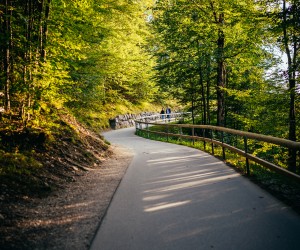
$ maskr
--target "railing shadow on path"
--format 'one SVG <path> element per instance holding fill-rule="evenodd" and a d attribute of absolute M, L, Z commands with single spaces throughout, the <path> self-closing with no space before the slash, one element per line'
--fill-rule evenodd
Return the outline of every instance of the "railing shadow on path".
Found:
<path fill-rule="evenodd" d="M 208 125 L 203 125 L 183 124 L 184 119 L 188 118 L 192 113 L 176 113 L 170 114 L 169 118 L 163 117 L 158 115 L 154 115 L 135 120 L 136 128 L 136 133 L 138 136 L 140 132 L 146 133 L 148 137 L 152 134 L 166 137 L 168 141 L 172 137 L 178 138 L 181 140 L 191 140 L 193 144 L 197 141 L 202 141 L 205 149 L 208 142 L 211 146 L 211 152 L 214 156 L 215 147 L 218 146 L 222 147 L 222 157 L 225 161 L 226 156 L 225 149 L 227 149 L 244 157 L 245 157 L 246 173 L 248 176 L 250 173 L 250 166 L 249 162 L 250 160 L 257 163 L 262 166 L 286 176 L 299 182 L 300 180 L 300 175 L 294 172 L 298 169 L 300 172 L 300 142 L 292 141 L 285 139 L 248 132 L 221 127 Z M 288 166 L 292 166 L 293 171 L 288 170 L 269 161 L 256 156 L 250 153 L 249 140 L 252 140 L 251 144 L 259 142 L 267 143 L 291 150 L 293 151 L 294 156 L 292 159 L 288 159 Z M 230 144 L 231 139 L 227 138 L 240 137 L 239 141 L 242 141 L 242 149 Z M 155 130 L 151 130 L 150 127 L 156 125 L 159 129 Z M 182 124 L 173 124 L 170 122 L 178 122 Z M 185 133 L 183 131 L 184 129 L 190 131 Z M 196 130 L 201 134 L 197 136 Z M 173 132 L 176 130 L 177 128 L 177 132 Z M 299 159 L 297 161 L 297 155 Z"/>
<path fill-rule="evenodd" d="M 242 176 L 232 168 L 228 167 L 225 163 L 205 152 L 190 148 L 147 140 L 133 135 L 134 131 L 129 132 L 120 131 L 115 133 L 113 142 L 130 147 L 135 152 L 135 156 L 115 195 L 93 244 L 91 249 L 102 249 L 127 250 L 138 249 L 149 250 L 158 249 L 169 250 L 224 249 L 263 250 L 267 249 L 278 250 L 295 250 L 299 248 L 298 237 L 300 230 L 299 216 L 291 211 L 288 207 Z"/>
<path fill-rule="evenodd" d="M 253 241 L 256 241 L 259 250 L 274 245 L 277 237 L 284 236 L 278 227 L 278 222 L 273 224 L 269 217 L 275 216 L 276 219 L 281 220 L 276 215 L 282 208 L 275 199 L 265 199 L 264 192 L 257 188 L 258 195 L 249 188 L 249 182 L 245 181 L 239 174 L 232 169 L 226 168 L 224 163 L 204 152 L 201 152 L 195 155 L 180 157 L 175 156 L 162 158 L 148 161 L 147 165 L 159 174 L 156 177 L 144 184 L 143 200 L 144 204 L 144 213 L 153 218 L 149 220 L 164 220 L 164 226 L 158 229 L 158 234 L 163 235 L 165 242 L 174 246 L 183 242 L 192 242 L 188 249 L 197 249 L 198 240 L 202 239 L 202 244 L 207 246 L 208 241 L 211 248 L 230 249 L 241 249 L 240 241 L 236 239 L 228 240 L 228 237 L 242 237 L 245 243 L 245 250 L 248 239 L 252 241 L 249 245 L 253 247 Z M 272 230 L 274 234 L 271 239 L 266 230 Z M 181 218 L 175 221 L 168 218 L 170 214 L 174 217 Z M 247 233 L 256 232 L 247 239 Z M 285 247 L 290 247 L 287 239 Z M 215 242 L 215 238 L 220 239 Z M 248 232 L 241 233 L 243 230 Z M 300 230 L 295 227 L 294 230 Z"/>

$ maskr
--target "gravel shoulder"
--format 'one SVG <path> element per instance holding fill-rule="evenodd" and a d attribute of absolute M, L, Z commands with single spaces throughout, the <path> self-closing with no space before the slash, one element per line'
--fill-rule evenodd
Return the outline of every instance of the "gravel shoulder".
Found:
<path fill-rule="evenodd" d="M 21 202 L 14 202 L 7 204 L 6 210 L 13 210 L 13 218 L 9 220 L 2 215 L 0 227 L 0 245 L 2 250 L 9 249 L 88 249 L 115 192 L 132 159 L 133 155 L 129 150 L 120 147 L 111 146 L 111 155 L 100 163 L 98 166 L 94 166 L 86 171 L 81 171 L 68 183 L 62 188 L 60 188 L 46 197 L 42 198 L 23 197 Z"/>

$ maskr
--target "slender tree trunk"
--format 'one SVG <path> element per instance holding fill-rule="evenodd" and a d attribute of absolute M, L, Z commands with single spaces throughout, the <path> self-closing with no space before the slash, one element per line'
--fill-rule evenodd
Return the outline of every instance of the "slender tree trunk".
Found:
<path fill-rule="evenodd" d="M 30 119 L 31 100 L 32 84 L 32 61 L 33 54 L 32 56 L 33 40 L 34 36 L 33 31 L 34 24 L 33 9 L 33 5 L 32 0 L 27 0 L 24 12 L 27 17 L 28 22 L 26 23 L 25 32 L 26 41 L 24 51 L 24 84 L 27 88 L 26 91 L 25 110 L 26 113 L 25 118 L 25 127 L 26 125 Z"/>
<path fill-rule="evenodd" d="M 4 94 L 4 107 L 6 112 L 10 111 L 10 67 L 11 69 L 10 60 L 10 50 L 8 46 L 5 51 L 5 59 L 4 66 L 6 75 L 5 76 Z"/>
<path fill-rule="evenodd" d="M 195 116 L 194 112 L 195 108 L 195 91 L 196 93 L 195 89 L 194 82 L 191 78 L 190 80 L 191 92 L 192 111 L 192 123 L 195 124 Z"/>
<path fill-rule="evenodd" d="M 46 0 L 45 5 L 45 13 L 43 29 L 42 38 L 42 48 L 41 46 L 42 54 L 41 52 L 42 60 L 45 61 L 46 61 L 46 46 L 48 34 L 48 22 L 50 10 L 50 6 L 51 0 Z"/>
<path fill-rule="evenodd" d="M 207 76 L 206 91 L 207 111 L 207 124 L 210 124 L 210 88 L 211 84 L 210 83 L 211 67 L 211 59 L 209 55 L 207 57 Z"/>
<path fill-rule="evenodd" d="M 217 85 L 216 89 L 217 93 L 217 125 L 220 126 L 224 126 L 225 124 L 225 101 L 224 92 L 222 88 L 225 87 L 225 68 L 224 53 L 225 39 L 225 35 L 222 28 L 224 21 L 224 13 L 222 12 L 218 14 L 213 1 L 210 1 L 210 5 L 212 10 L 215 21 L 215 22 L 218 26 L 217 52 Z"/>
<path fill-rule="evenodd" d="M 225 39 L 223 31 L 220 29 L 218 33 L 218 39 L 217 43 L 218 47 L 217 70 L 217 101 L 218 105 L 217 116 L 217 125 L 220 126 L 224 126 L 225 124 L 225 100 L 223 88 L 225 87 L 225 66 L 224 57 L 223 52 L 224 54 L 224 49 Z M 223 19 L 220 15 L 220 22 L 223 22 Z"/>
<path fill-rule="evenodd" d="M 201 89 L 201 100 L 203 108 L 203 120 L 202 124 L 206 125 L 207 123 L 207 109 L 206 104 L 205 89 L 204 85 L 203 74 L 201 66 L 198 67 L 200 67 L 199 70 L 199 82 Z"/>
<path fill-rule="evenodd" d="M 195 116 L 194 112 L 195 108 L 195 102 L 193 98 L 192 100 L 192 124 L 195 124 Z"/>
<path fill-rule="evenodd" d="M 287 15 L 286 2 L 287 1 L 283 0 L 283 25 L 282 23 L 283 31 L 283 39 L 287 57 L 288 61 L 288 74 L 289 92 L 290 96 L 289 111 L 289 140 L 296 141 L 296 119 L 295 110 L 296 82 L 296 76 L 295 67 L 296 57 L 296 53 L 293 53 L 293 57 L 292 54 L 291 49 L 296 50 L 296 44 L 291 48 L 290 49 L 289 42 L 289 38 L 287 30 Z M 289 149 L 289 153 L 288 168 L 291 171 L 296 171 L 296 150 L 294 149 Z"/>
<path fill-rule="evenodd" d="M 12 43 L 11 39 L 12 39 L 11 23 L 12 7 L 11 8 L 12 2 L 7 0 L 5 2 L 5 40 L 6 38 L 4 53 L 5 53 L 4 60 L 5 79 L 4 88 L 4 108 L 6 112 L 10 111 L 11 107 L 10 102 L 10 96 L 11 76 L 11 70 L 12 66 L 11 57 L 11 51 Z"/>
<path fill-rule="evenodd" d="M 200 46 L 199 41 L 197 45 L 198 55 L 198 64 L 199 78 L 199 82 L 201 89 L 201 98 L 203 109 L 203 119 L 202 124 L 204 124 L 204 126 L 207 122 L 207 113 L 206 104 L 205 91 L 204 84 L 203 73 L 201 57 L 200 50 Z"/>

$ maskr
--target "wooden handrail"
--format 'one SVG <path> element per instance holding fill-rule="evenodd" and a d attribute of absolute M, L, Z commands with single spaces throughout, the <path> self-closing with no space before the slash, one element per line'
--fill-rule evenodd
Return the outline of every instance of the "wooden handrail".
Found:
<path fill-rule="evenodd" d="M 186 128 L 190 128 L 194 131 L 195 128 L 207 130 L 223 132 L 235 135 L 242 136 L 246 143 L 248 139 L 254 139 L 259 141 L 266 142 L 281 146 L 298 151 L 300 151 L 300 142 L 291 141 L 286 139 L 269 136 L 255 133 L 242 131 L 223 127 L 208 125 L 179 124 L 162 123 L 154 122 L 149 122 L 138 120 L 136 120 L 136 130 L 146 131 L 149 133 L 160 134 L 168 137 L 171 136 L 182 138 L 188 138 L 193 140 L 200 140 L 206 142 L 211 142 L 213 147 L 213 144 L 221 146 L 223 149 L 223 156 L 224 154 L 224 148 L 226 148 L 245 157 L 248 165 L 248 159 L 279 173 L 294 179 L 300 182 L 300 176 L 294 173 L 253 155 L 249 154 L 247 148 L 247 142 L 244 151 L 233 146 L 217 140 L 213 138 L 208 138 L 204 135 L 200 137 L 193 134 L 192 136 L 179 134 L 170 133 L 168 128 L 168 132 L 150 131 L 148 126 L 151 125 L 166 126 L 167 128 L 171 127 Z M 147 129 L 142 129 L 139 124 L 147 124 Z M 249 174 L 249 170 L 247 165 L 247 174 Z"/>
<path fill-rule="evenodd" d="M 268 142 L 277 145 L 283 146 L 288 148 L 300 150 L 300 142 L 297 142 L 281 138 L 264 135 L 256 133 L 249 132 L 232 129 L 227 128 L 223 127 L 208 125 L 202 125 L 182 124 L 168 124 L 168 126 L 180 127 L 185 128 L 191 128 L 208 129 L 216 131 L 224 132 L 236 135 L 248 137 L 246 138 L 251 139 L 255 139 L 261 141 Z M 138 121 L 137 122 L 145 124 L 158 125 L 163 125 L 160 123 L 146 122 L 142 122 Z"/>

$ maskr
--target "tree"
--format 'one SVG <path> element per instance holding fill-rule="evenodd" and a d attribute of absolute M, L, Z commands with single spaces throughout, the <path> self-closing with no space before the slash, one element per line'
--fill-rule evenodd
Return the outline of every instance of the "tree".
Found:
<path fill-rule="evenodd" d="M 300 46 L 300 27 L 299 29 L 300 21 L 300 5 L 299 1 L 291 1 L 290 6 L 287 6 L 287 1 L 283 0 L 282 5 L 282 23 L 283 39 L 283 43 L 286 53 L 288 61 L 288 80 L 289 84 L 288 86 L 290 94 L 289 117 L 289 139 L 295 141 L 296 141 L 296 121 L 295 106 L 296 86 L 296 82 L 297 74 L 300 69 L 300 63 L 298 58 Z M 290 149 L 289 154 L 290 159 L 289 162 L 289 168 L 292 172 L 296 170 L 296 150 Z"/>
<path fill-rule="evenodd" d="M 257 54 L 263 54 L 262 43 L 257 38 L 262 32 L 262 24 L 259 18 L 257 6 L 251 1 L 182 1 L 158 1 L 154 13 L 154 19 L 153 24 L 158 34 L 157 53 L 158 57 L 159 69 L 163 69 L 162 74 L 158 75 L 158 79 L 168 80 L 171 85 L 175 86 L 178 80 L 183 81 L 183 79 L 175 76 L 182 76 L 182 69 L 188 67 L 184 72 L 189 72 L 189 78 L 198 81 L 200 86 L 198 95 L 201 96 L 203 111 L 203 119 L 206 120 L 210 105 L 208 100 L 215 97 L 217 105 L 216 124 L 222 126 L 226 125 L 226 107 L 230 105 L 225 105 L 226 91 L 227 87 L 233 86 L 229 81 L 227 68 L 233 69 L 238 66 L 239 60 L 233 60 L 236 58 L 243 60 L 250 57 L 258 57 Z M 215 77 L 215 91 L 211 91 L 211 80 Z M 168 69 L 169 77 L 165 77 L 165 73 Z M 176 86 L 181 86 L 178 82 Z M 178 63 L 177 67 L 173 66 Z"/>
<path fill-rule="evenodd" d="M 2 71 L 1 78 L 4 79 L 4 107 L 7 112 L 10 111 L 10 91 L 12 68 L 12 59 L 11 55 L 12 43 L 12 29 L 11 25 L 12 13 L 12 1 L 10 1 L 6 0 L 5 3 L 1 4 L 0 7 L 1 7 L 0 12 L 2 14 L 0 19 L 1 23 L 1 29 L 2 39 L 0 40 L 1 44 L 1 56 L 2 60 L 1 67 Z"/>
<path fill-rule="evenodd" d="M 296 84 L 299 78 L 300 62 L 299 58 L 300 40 L 300 2 L 296 0 L 289 1 L 283 0 L 281 1 L 268 1 L 267 3 L 268 9 L 265 10 L 267 14 L 271 19 L 272 31 L 274 36 L 278 37 L 277 42 L 278 47 L 286 54 L 287 60 L 287 67 L 286 78 L 288 83 L 289 101 L 289 110 L 288 114 L 289 120 L 289 130 L 288 139 L 296 141 L 297 137 L 296 135 L 297 131 L 296 124 L 297 124 L 296 109 L 295 103 L 297 94 L 296 89 Z M 289 168 L 292 172 L 296 170 L 296 151 L 291 149 L 289 151 Z"/>
<path fill-rule="evenodd" d="M 149 5 L 150 1 L 128 1 L 88 0 L 84 1 L 40 0 L 13 1 L 5 0 L 0 5 L 0 29 L 1 33 L 0 42 L 0 74 L 1 78 L 0 87 L 5 93 L 5 109 L 23 118 L 23 124 L 26 126 L 31 118 L 39 119 L 38 114 L 42 107 L 54 105 L 58 107 L 67 106 L 75 112 L 83 108 L 101 113 L 102 106 L 118 103 L 125 103 L 129 106 L 136 105 L 141 102 L 151 100 L 155 94 L 156 89 L 154 83 L 151 79 L 153 62 L 146 49 L 147 43 L 148 29 L 145 12 Z"/>
<path fill-rule="evenodd" d="M 6 0 L 0 5 L 2 14 L 0 19 L 1 25 L 1 32 L 3 35 L 0 41 L 1 45 L 1 57 L 2 61 L 1 66 L 1 77 L 4 83 L 5 103 L 5 109 L 8 113 L 11 109 L 11 101 L 19 103 L 12 108 L 17 110 L 26 123 L 30 117 L 31 110 L 34 109 L 34 105 L 39 98 L 39 92 L 40 86 L 37 80 L 42 71 L 42 63 L 46 60 L 45 46 L 47 38 L 47 25 L 49 14 L 50 0 L 46 0 L 38 1 L 39 0 L 13 1 Z M 27 111 L 27 117 L 24 116 L 25 108 Z"/>

